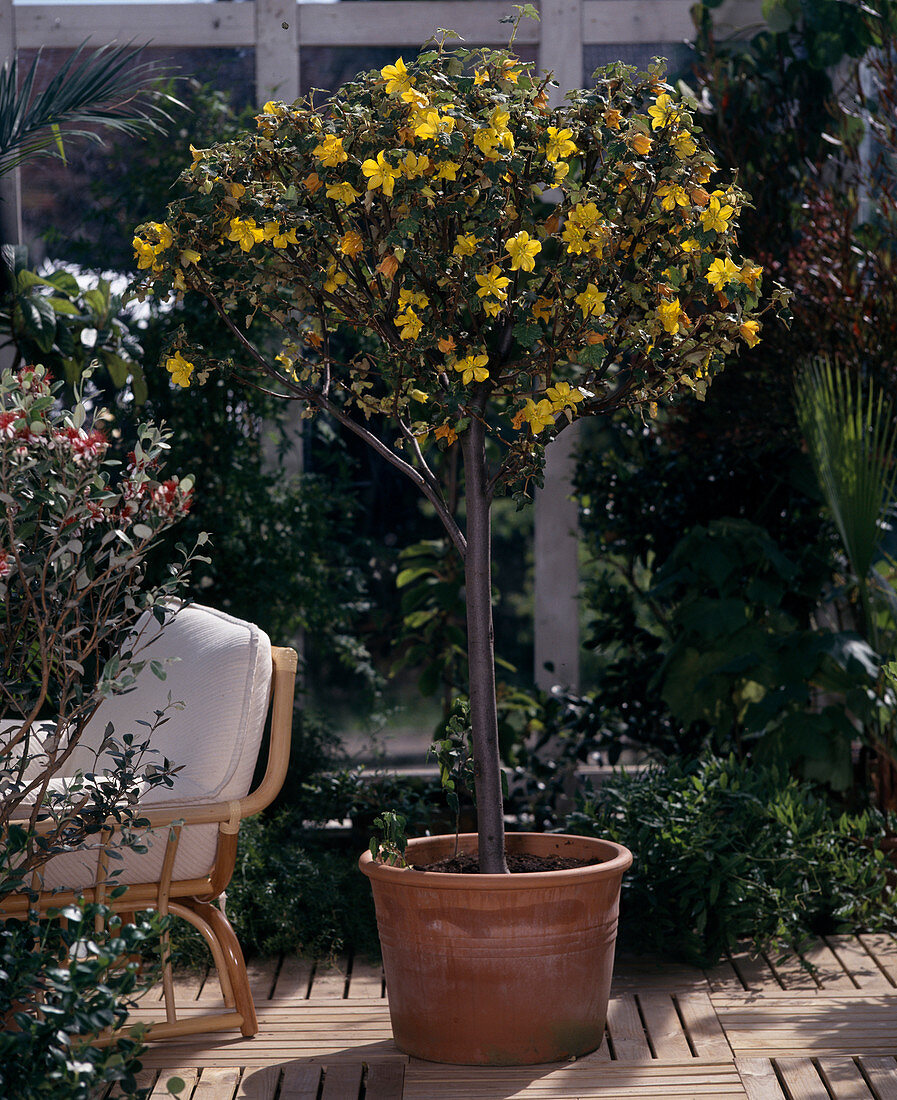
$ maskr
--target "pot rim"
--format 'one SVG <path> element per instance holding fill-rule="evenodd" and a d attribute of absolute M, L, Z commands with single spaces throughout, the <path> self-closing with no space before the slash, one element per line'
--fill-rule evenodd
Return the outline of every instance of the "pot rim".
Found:
<path fill-rule="evenodd" d="M 592 877 L 598 878 L 624 873 L 633 863 L 633 854 L 621 844 L 607 839 L 566 834 L 521 832 L 506 835 L 517 837 L 547 837 L 568 838 L 608 846 L 616 850 L 612 857 L 598 864 L 562 870 L 508 874 L 475 874 L 421 871 L 375 862 L 369 849 L 363 852 L 358 861 L 359 868 L 367 877 L 396 881 L 399 875 L 408 886 L 418 886 L 430 889 L 486 889 L 503 890 L 545 888 L 551 889 Z M 454 841 L 454 834 L 443 834 L 435 836 L 409 839 L 408 852 L 413 855 L 413 848 L 448 837 Z M 477 833 L 460 834 L 459 840 L 477 839 Z"/>

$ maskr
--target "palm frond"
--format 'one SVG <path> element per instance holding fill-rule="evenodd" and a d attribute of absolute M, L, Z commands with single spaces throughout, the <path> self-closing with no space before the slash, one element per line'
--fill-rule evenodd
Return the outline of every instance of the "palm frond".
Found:
<path fill-rule="evenodd" d="M 897 425 L 891 403 L 871 383 L 864 399 L 860 378 L 853 380 L 845 368 L 820 357 L 797 378 L 795 400 L 798 419 L 821 490 L 838 532 L 853 573 L 864 589 L 869 580 L 872 568 L 881 555 L 885 516 L 894 499 L 897 482 Z"/>
<path fill-rule="evenodd" d="M 177 100 L 154 85 L 161 73 L 152 63 L 139 61 L 144 47 L 106 45 L 90 51 L 85 41 L 66 59 L 41 92 L 35 92 L 36 77 L 41 58 L 40 50 L 20 80 L 17 55 L 0 69 L 0 175 L 6 174 L 29 157 L 36 155 L 59 155 L 63 138 L 77 137 L 101 143 L 104 138 L 91 127 L 99 126 L 128 134 L 139 134 L 163 129 L 163 123 L 170 120 L 165 107 L 179 105 Z"/>

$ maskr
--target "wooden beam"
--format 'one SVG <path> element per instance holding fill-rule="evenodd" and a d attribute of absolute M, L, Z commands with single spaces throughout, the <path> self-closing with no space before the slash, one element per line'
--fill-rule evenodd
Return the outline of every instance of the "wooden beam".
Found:
<path fill-rule="evenodd" d="M 257 103 L 259 107 L 272 98 L 292 104 L 299 96 L 298 8 L 294 0 L 255 0 L 256 86 Z"/>

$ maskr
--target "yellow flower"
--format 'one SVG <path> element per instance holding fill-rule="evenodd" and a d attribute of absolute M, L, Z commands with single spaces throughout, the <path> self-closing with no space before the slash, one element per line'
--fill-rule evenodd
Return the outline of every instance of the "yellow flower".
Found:
<path fill-rule="evenodd" d="M 436 164 L 436 170 L 434 175 L 434 179 L 456 180 L 458 171 L 460 166 L 456 163 L 452 161 L 441 161 Z"/>
<path fill-rule="evenodd" d="M 287 230 L 282 229 L 277 221 L 266 222 L 264 228 L 264 240 L 270 240 L 275 248 L 284 248 L 291 243 L 298 243 L 295 227 Z"/>
<path fill-rule="evenodd" d="M 600 213 L 595 203 L 590 201 L 590 203 L 578 204 L 573 207 L 570 212 L 570 221 L 584 229 L 592 228 L 599 221 Z"/>
<path fill-rule="evenodd" d="M 701 222 L 705 230 L 713 230 L 719 233 L 725 232 L 728 226 L 728 221 L 734 213 L 734 206 L 721 203 L 721 197 L 725 197 L 722 192 L 718 192 L 711 196 L 708 206 L 700 215 Z"/>
<path fill-rule="evenodd" d="M 684 188 L 677 184 L 664 181 L 658 185 L 656 193 L 661 202 L 662 208 L 667 211 L 671 211 L 675 209 L 677 205 L 684 207 L 690 205 L 690 198 L 688 193 Z"/>
<path fill-rule="evenodd" d="M 244 219 L 237 217 L 230 220 L 230 231 L 227 235 L 227 239 L 239 243 L 241 250 L 248 253 L 254 244 L 264 239 L 264 231 L 256 225 L 254 218 Z"/>
<path fill-rule="evenodd" d="M 401 94 L 411 88 L 413 79 L 407 70 L 402 57 L 399 57 L 394 65 L 387 65 L 380 71 L 383 78 L 386 82 L 386 90 L 388 94 Z"/>
<path fill-rule="evenodd" d="M 652 119 L 652 129 L 659 130 L 676 121 L 680 113 L 680 107 L 674 103 L 669 95 L 661 92 L 656 98 L 655 104 L 647 110 Z"/>
<path fill-rule="evenodd" d="M 329 293 L 334 293 L 338 288 L 347 282 L 347 275 L 338 269 L 335 261 L 328 266 L 327 277 L 324 284 L 324 290 Z"/>
<path fill-rule="evenodd" d="M 562 235 L 562 239 L 566 242 L 568 254 L 579 255 L 588 251 L 590 246 L 583 228 L 570 220 L 565 226 Z"/>
<path fill-rule="evenodd" d="M 415 136 L 424 140 L 436 138 L 439 134 L 452 132 L 454 128 L 454 118 L 448 115 L 441 115 L 438 109 L 430 108 L 420 113 L 414 121 L 414 132 Z"/>
<path fill-rule="evenodd" d="M 179 350 L 174 356 L 167 359 L 165 365 L 167 370 L 170 374 L 175 385 L 185 388 L 189 387 L 191 376 L 195 368 L 193 363 L 185 359 Z"/>
<path fill-rule="evenodd" d="M 657 311 L 665 331 L 670 334 L 674 334 L 678 333 L 680 326 L 679 320 L 681 307 L 678 296 L 671 301 L 660 303 Z"/>
<path fill-rule="evenodd" d="M 630 138 L 630 144 L 633 149 L 638 155 L 643 156 L 649 152 L 653 143 L 652 139 L 646 134 L 640 131 L 636 131 Z"/>
<path fill-rule="evenodd" d="M 157 238 L 157 244 L 155 248 L 156 253 L 166 250 L 170 247 L 174 239 L 172 232 L 165 223 L 151 222 L 148 227 L 150 230 L 154 231 Z"/>
<path fill-rule="evenodd" d="M 462 382 L 468 386 L 472 381 L 482 382 L 489 378 L 489 372 L 486 366 L 489 357 L 485 354 L 469 355 L 455 363 L 452 368 L 463 375 Z"/>
<path fill-rule="evenodd" d="M 621 112 L 616 109 L 609 109 L 604 112 L 603 118 L 606 126 L 611 129 L 620 130 Z"/>
<path fill-rule="evenodd" d="M 680 247 L 683 252 L 690 253 L 701 248 L 699 244 L 693 237 L 680 242 Z"/>
<path fill-rule="evenodd" d="M 547 130 L 548 140 L 545 152 L 546 160 L 553 162 L 575 155 L 579 150 L 572 138 L 574 133 L 569 129 L 560 129 L 550 126 Z"/>
<path fill-rule="evenodd" d="M 353 259 L 359 255 L 363 249 L 363 239 L 358 231 L 350 230 L 345 233 L 341 239 L 339 245 L 339 251 Z"/>
<path fill-rule="evenodd" d="M 511 270 L 534 271 L 535 263 L 535 257 L 541 250 L 541 243 L 537 240 L 532 240 L 527 231 L 522 231 L 505 241 L 505 249 L 511 257 Z"/>
<path fill-rule="evenodd" d="M 400 329 L 400 338 L 403 340 L 416 340 L 421 331 L 423 324 L 421 318 L 417 315 L 412 307 L 408 306 L 404 311 L 396 316 L 396 324 Z"/>
<path fill-rule="evenodd" d="M 680 159 L 684 159 L 695 154 L 697 147 L 693 137 L 688 131 L 683 131 L 676 136 L 671 142 L 671 146 L 676 156 Z"/>
<path fill-rule="evenodd" d="M 474 77 L 474 85 L 477 86 L 484 84 L 488 81 L 488 74 L 486 70 L 476 70 Z"/>
<path fill-rule="evenodd" d="M 424 309 L 429 306 L 429 299 L 426 294 L 406 289 L 400 289 L 398 296 L 398 300 L 400 309 L 409 306 L 414 306 L 418 308 Z"/>
<path fill-rule="evenodd" d="M 480 288 L 477 292 L 478 296 L 482 298 L 493 296 L 503 301 L 507 296 L 506 288 L 510 282 L 509 278 L 502 275 L 501 270 L 497 265 L 493 265 L 489 273 L 485 275 L 476 274 L 475 278 Z"/>
<path fill-rule="evenodd" d="M 506 296 L 505 294 L 502 298 L 496 301 L 488 300 L 484 300 L 483 305 L 483 310 L 488 316 L 493 318 L 498 316 L 499 313 L 501 313 Z"/>
<path fill-rule="evenodd" d="M 546 396 L 552 403 L 554 410 L 559 411 L 568 406 L 575 409 L 575 405 L 584 400 L 584 396 L 577 388 L 571 387 L 567 381 L 561 381 L 546 390 Z"/>
<path fill-rule="evenodd" d="M 386 158 L 385 153 L 381 151 L 377 156 L 376 160 L 369 158 L 362 163 L 362 172 L 368 178 L 367 190 L 374 190 L 380 187 L 386 196 L 391 197 L 394 190 L 395 179 L 401 175 L 401 169 L 391 166 Z"/>
<path fill-rule="evenodd" d="M 522 68 L 518 68 L 519 62 L 507 58 L 502 64 L 502 78 L 506 79 L 516 84 Z"/>
<path fill-rule="evenodd" d="M 411 398 L 420 403 L 426 403 L 429 399 L 429 394 L 416 388 L 410 391 Z"/>
<path fill-rule="evenodd" d="M 760 338 L 758 334 L 760 325 L 757 321 L 749 320 L 743 322 L 739 327 L 739 332 L 742 337 L 750 347 L 754 347 L 760 342 Z"/>
<path fill-rule="evenodd" d="M 569 163 L 565 161 L 558 161 L 554 167 L 553 185 L 557 186 L 568 176 L 570 169 Z"/>
<path fill-rule="evenodd" d="M 401 163 L 401 168 L 406 178 L 411 179 L 424 175 L 430 165 L 429 157 L 425 156 L 416 156 L 413 152 L 409 151 Z"/>
<path fill-rule="evenodd" d="M 649 404 L 649 415 L 651 419 L 656 419 L 658 415 L 658 405 L 656 401 L 650 401 Z"/>
<path fill-rule="evenodd" d="M 191 264 L 196 264 L 201 260 L 201 255 L 198 251 L 191 249 L 184 249 L 179 256 L 179 261 L 182 266 L 186 267 Z"/>
<path fill-rule="evenodd" d="M 479 130 L 475 133 L 473 139 L 474 143 L 487 158 L 492 152 L 495 146 L 499 144 L 500 136 L 493 127 L 487 127 Z"/>
<path fill-rule="evenodd" d="M 605 301 L 607 296 L 607 292 L 600 292 L 595 284 L 589 283 L 585 291 L 576 296 L 574 300 L 581 307 L 584 318 L 591 316 L 602 316 L 605 312 Z"/>
<path fill-rule="evenodd" d="M 335 167 L 349 159 L 347 153 L 343 150 L 341 138 L 335 135 L 326 135 L 320 144 L 311 153 L 327 167 Z"/>
<path fill-rule="evenodd" d="M 538 405 L 528 398 L 523 413 L 523 418 L 529 423 L 531 431 L 534 436 L 555 423 L 555 411 L 550 401 L 546 399 L 539 400 Z"/>
<path fill-rule="evenodd" d="M 361 196 L 361 192 L 355 189 L 353 185 L 347 181 L 338 183 L 327 186 L 326 197 L 342 202 L 347 205 L 351 205 Z"/>
<path fill-rule="evenodd" d="M 762 266 L 756 265 L 747 259 L 742 265 L 738 277 L 739 281 L 746 285 L 752 291 L 756 290 L 758 280 L 763 272 Z"/>
<path fill-rule="evenodd" d="M 554 304 L 552 299 L 541 295 L 534 304 L 531 311 L 534 319 L 543 321 L 547 324 L 551 318 L 550 311 Z"/>
<path fill-rule="evenodd" d="M 720 291 L 728 283 L 738 278 L 740 270 L 728 256 L 724 259 L 718 258 L 713 261 L 705 277 L 716 291 Z"/>
<path fill-rule="evenodd" d="M 444 424 L 434 429 L 434 435 L 437 440 L 444 439 L 450 447 L 457 439 L 457 433 L 449 424 Z"/>
<path fill-rule="evenodd" d="M 132 241 L 132 245 L 138 262 L 138 269 L 147 269 L 154 265 L 156 258 L 156 253 L 153 245 L 140 237 L 135 235 Z"/>

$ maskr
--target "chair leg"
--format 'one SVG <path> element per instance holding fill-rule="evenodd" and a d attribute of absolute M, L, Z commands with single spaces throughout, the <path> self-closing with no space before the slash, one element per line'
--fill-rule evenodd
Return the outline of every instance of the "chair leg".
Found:
<path fill-rule="evenodd" d="M 225 965 L 225 975 L 233 995 L 236 1010 L 242 1017 L 241 1033 L 247 1038 L 258 1033 L 258 1024 L 243 953 L 236 935 L 230 923 L 220 909 L 211 904 L 193 899 L 179 899 L 178 905 L 191 910 L 210 928 L 218 942 Z"/>

